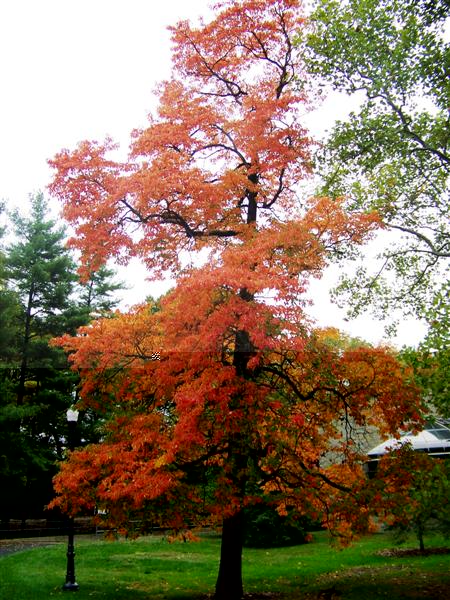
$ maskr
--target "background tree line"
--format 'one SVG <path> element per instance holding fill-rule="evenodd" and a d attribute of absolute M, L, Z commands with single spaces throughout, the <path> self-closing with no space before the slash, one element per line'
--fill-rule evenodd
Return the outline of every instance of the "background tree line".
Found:
<path fill-rule="evenodd" d="M 76 387 L 76 376 L 70 371 L 65 354 L 60 349 L 50 345 L 50 339 L 68 332 L 75 333 L 79 326 L 87 324 L 93 316 L 106 315 L 119 303 L 114 293 L 123 286 L 114 280 L 114 272 L 104 266 L 85 283 L 80 282 L 73 253 L 66 245 L 66 232 L 49 215 L 47 202 L 42 193 L 30 197 L 29 216 L 23 216 L 17 211 L 9 212 L 2 206 L 4 221 L 0 259 L 0 473 L 3 491 L 0 497 L 0 516 L 3 521 L 13 518 L 30 518 L 40 516 L 53 495 L 52 478 L 57 470 L 56 462 L 64 457 L 66 430 L 66 410 L 74 401 L 73 394 Z M 81 415 L 80 434 L 84 439 L 92 441 L 96 438 L 96 417 L 92 413 Z"/>
<path fill-rule="evenodd" d="M 429 331 L 417 350 L 406 350 L 403 355 L 415 368 L 420 384 L 441 413 L 448 414 L 450 404 L 448 376 L 450 363 L 449 312 L 450 221 L 449 215 L 450 137 L 450 87 L 449 0 L 350 0 L 346 3 L 333 0 L 318 0 L 314 3 L 308 26 L 299 38 L 313 92 L 321 96 L 337 92 L 357 101 L 356 107 L 345 120 L 337 121 L 321 143 L 315 157 L 315 169 L 322 181 L 317 193 L 346 198 L 350 210 L 377 210 L 383 221 L 384 230 L 377 240 L 378 256 L 369 262 L 365 251 L 352 247 L 339 258 L 342 271 L 340 283 L 334 291 L 334 299 L 348 310 L 350 317 L 369 311 L 395 329 L 394 315 L 416 317 L 427 324 Z"/>

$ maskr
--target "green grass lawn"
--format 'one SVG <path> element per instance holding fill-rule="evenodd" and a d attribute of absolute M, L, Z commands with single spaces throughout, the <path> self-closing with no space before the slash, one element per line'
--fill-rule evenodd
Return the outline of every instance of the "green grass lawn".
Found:
<path fill-rule="evenodd" d="M 338 550 L 330 545 L 326 533 L 317 533 L 312 543 L 302 546 L 265 550 L 245 549 L 243 566 L 245 591 L 249 594 L 277 592 L 280 598 L 292 600 L 323 598 L 350 600 L 409 599 L 434 600 L 446 600 L 450 598 L 450 554 L 407 557 L 389 557 L 378 554 L 379 550 L 395 546 L 388 534 L 378 534 L 366 537 L 348 549 Z M 191 600 L 205 598 L 213 592 L 217 572 L 220 543 L 218 536 L 204 536 L 199 543 L 169 542 L 161 537 L 147 537 L 132 541 L 109 542 L 76 538 L 76 568 L 79 591 L 75 593 L 78 600 L 93 599 L 126 600 Z M 0 600 L 41 600 L 68 595 L 61 588 L 65 580 L 66 556 L 66 544 L 55 544 L 49 547 L 35 548 L 2 557 L 0 561 Z M 436 538 L 429 545 L 445 545 L 442 539 Z"/>

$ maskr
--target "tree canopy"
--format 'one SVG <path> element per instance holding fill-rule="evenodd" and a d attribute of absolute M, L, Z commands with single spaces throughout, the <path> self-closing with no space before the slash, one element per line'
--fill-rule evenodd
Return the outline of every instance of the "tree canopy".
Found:
<path fill-rule="evenodd" d="M 302 36 L 302 46 L 314 86 L 320 83 L 359 99 L 359 108 L 353 111 L 347 120 L 336 123 L 319 154 L 317 168 L 323 180 L 322 192 L 337 197 L 346 196 L 350 207 L 378 210 L 387 229 L 383 234 L 385 242 L 375 267 L 363 261 L 354 278 L 345 278 L 339 290 L 357 315 L 371 304 L 382 317 L 394 309 L 430 320 L 429 310 L 444 301 L 448 311 L 448 263 L 450 255 L 448 217 L 450 157 L 449 152 L 450 128 L 448 116 L 450 48 L 444 29 L 449 17 L 449 3 L 445 0 L 381 0 L 350 0 L 346 2 L 318 0 L 313 11 L 308 34 Z"/>
<path fill-rule="evenodd" d="M 65 244 L 66 232 L 49 216 L 48 203 L 41 192 L 30 197 L 28 216 L 22 216 L 17 210 L 7 216 L 11 236 L 2 256 L 0 298 L 0 420 L 2 427 L 0 438 L 0 474 L 4 484 L 0 504 L 0 519 L 40 517 L 53 495 L 52 478 L 56 471 L 56 461 L 63 459 L 66 434 L 65 411 L 71 403 L 77 377 L 70 369 L 65 355 L 60 349 L 50 345 L 51 339 L 65 332 L 75 332 L 78 327 L 89 322 L 91 311 L 111 307 L 111 299 L 105 299 L 105 293 L 112 288 L 107 278 L 112 274 L 105 269 L 96 274 L 96 279 L 87 283 L 89 293 L 85 299 L 80 293 L 75 262 Z M 94 419 L 92 414 L 82 416 L 80 425 L 85 438 L 94 439 L 91 430 Z"/>
<path fill-rule="evenodd" d="M 63 150 L 50 162 L 55 171 L 51 192 L 62 201 L 63 212 L 76 231 L 71 243 L 81 250 L 85 276 L 112 255 L 125 262 L 133 255 L 142 258 L 154 278 L 170 272 L 177 285 L 156 304 L 143 305 L 112 319 L 100 319 L 73 336 L 63 336 L 57 344 L 65 348 L 81 378 L 80 407 L 103 408 L 109 417 L 102 442 L 74 452 L 54 483 L 59 494 L 55 504 L 72 513 L 101 507 L 109 524 L 128 530 L 131 515 L 141 517 L 141 526 L 160 524 L 177 528 L 198 523 L 220 524 L 223 543 L 215 598 L 237 600 L 243 596 L 241 564 L 244 508 L 262 502 L 273 503 L 281 514 L 289 509 L 321 521 L 342 538 L 369 527 L 369 492 L 361 464 L 364 450 L 358 439 L 361 428 L 371 426 L 387 434 L 420 419 L 420 402 L 407 372 L 388 349 L 364 347 L 341 348 L 314 331 L 304 314 L 306 288 L 311 277 L 319 277 L 333 254 L 368 240 L 380 224 L 375 211 L 347 211 L 342 203 L 326 197 L 299 199 L 296 185 L 310 174 L 312 141 L 301 123 L 301 110 L 309 101 L 296 85 L 303 72 L 294 39 L 304 20 L 299 0 L 232 0 L 219 3 L 214 20 L 194 26 L 184 21 L 171 28 L 174 47 L 172 78 L 159 86 L 159 108 L 145 129 L 133 132 L 129 161 L 115 161 L 112 142 L 81 142 L 75 150 Z"/>

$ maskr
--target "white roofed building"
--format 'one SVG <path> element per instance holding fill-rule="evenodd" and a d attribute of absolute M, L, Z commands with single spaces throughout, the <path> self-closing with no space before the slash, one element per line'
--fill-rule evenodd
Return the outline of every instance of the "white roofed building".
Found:
<path fill-rule="evenodd" d="M 377 445 L 368 452 L 367 470 L 369 477 L 375 473 L 378 462 L 381 457 L 393 450 L 397 449 L 408 443 L 414 451 L 425 452 L 432 457 L 445 459 L 450 457 L 450 419 L 435 418 L 429 421 L 424 429 L 416 434 L 409 432 L 402 435 L 398 438 L 392 438 Z"/>

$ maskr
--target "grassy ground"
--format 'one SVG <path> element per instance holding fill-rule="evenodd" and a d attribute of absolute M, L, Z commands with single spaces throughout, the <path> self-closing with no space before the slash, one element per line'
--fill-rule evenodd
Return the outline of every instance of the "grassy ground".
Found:
<path fill-rule="evenodd" d="M 350 548 L 341 551 L 331 547 L 324 533 L 318 533 L 310 545 L 268 550 L 244 549 L 244 586 L 249 598 L 270 598 L 309 600 L 320 598 L 326 600 L 415 600 L 446 600 L 450 598 L 450 554 L 438 554 L 427 556 L 388 556 L 380 554 L 380 550 L 395 547 L 391 538 L 382 533 L 365 538 Z M 220 540 L 213 536 L 207 536 L 198 543 L 170 543 L 162 537 L 149 537 L 131 541 L 108 542 L 78 538 L 76 542 L 76 568 L 79 587 L 76 600 L 98 599 L 121 600 L 205 600 L 213 592 L 217 572 Z M 65 579 L 66 556 L 64 543 L 55 543 L 50 546 L 22 550 L 0 558 L 0 600 L 45 600 L 68 595 L 60 589 Z M 432 541 L 433 545 L 444 545 L 443 541 L 437 538 Z"/>

